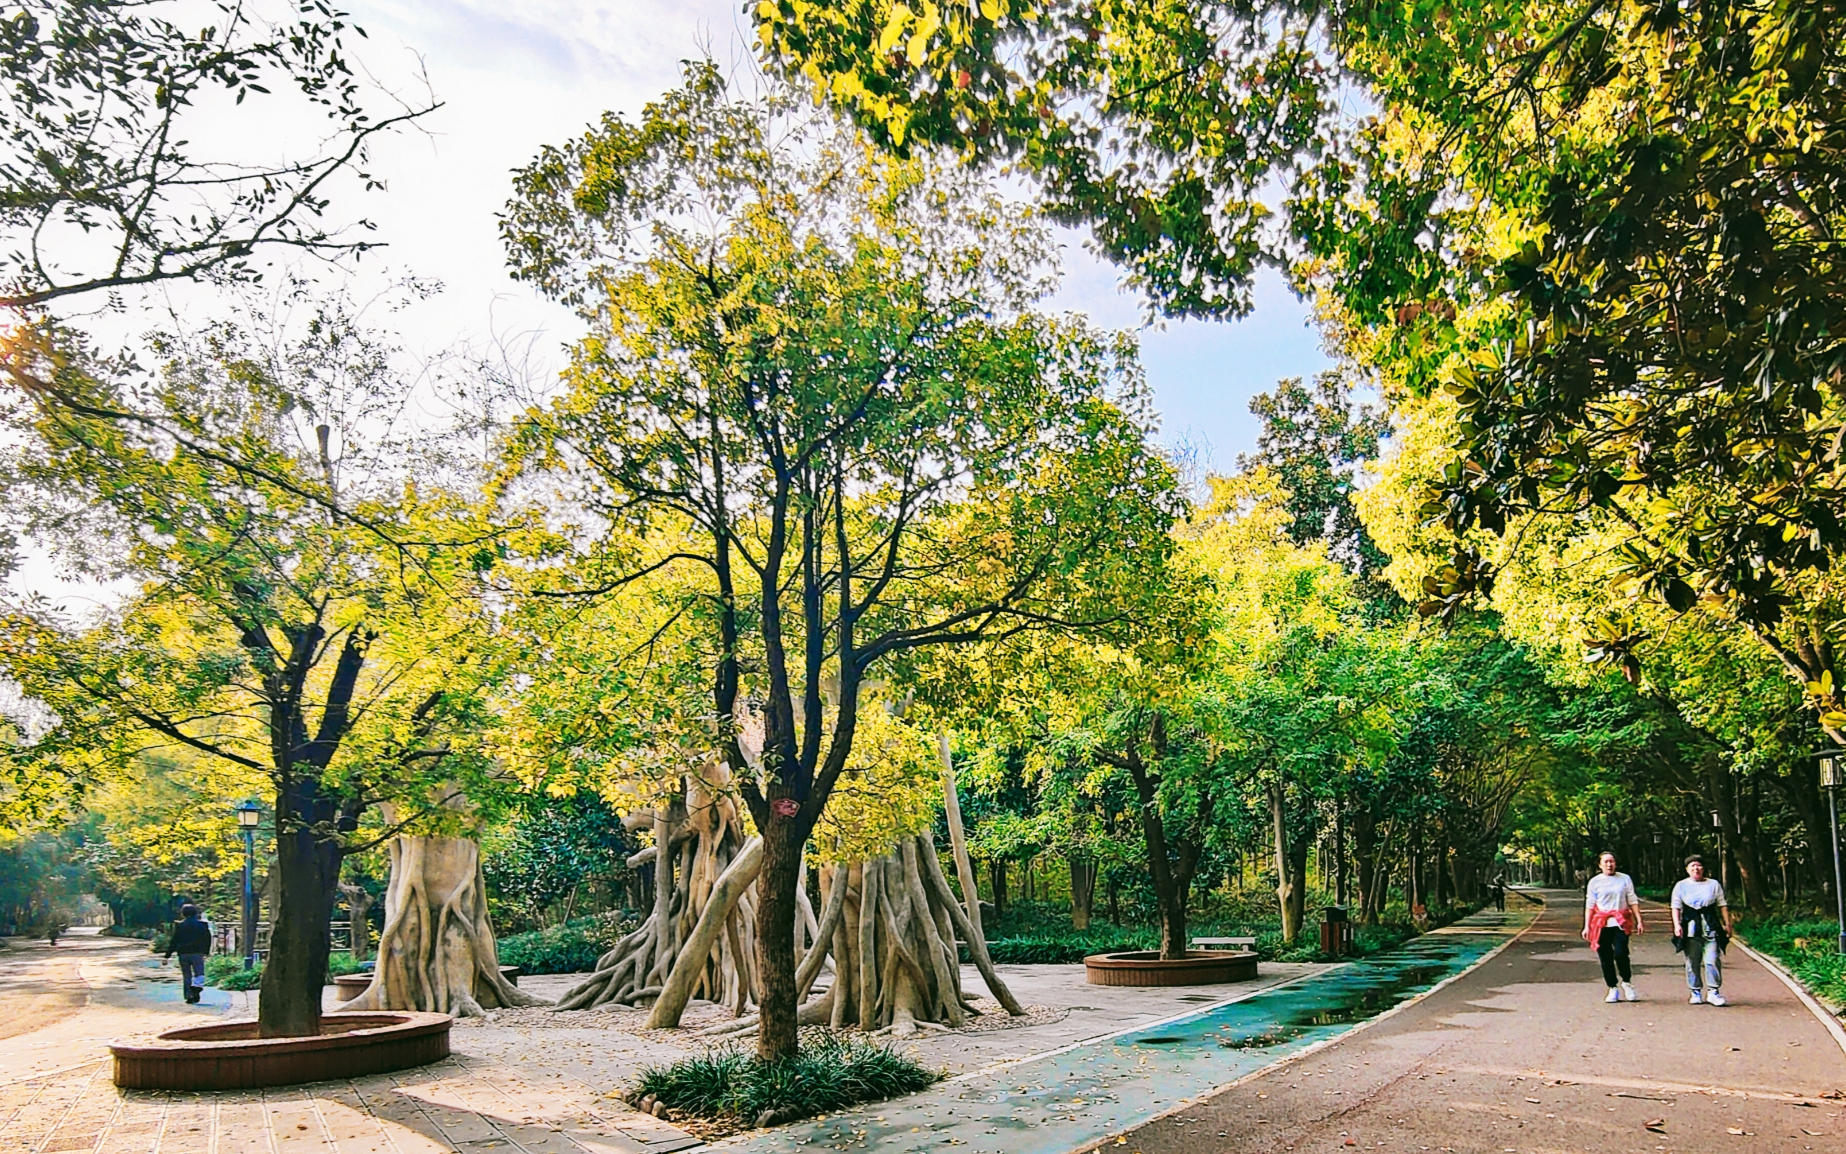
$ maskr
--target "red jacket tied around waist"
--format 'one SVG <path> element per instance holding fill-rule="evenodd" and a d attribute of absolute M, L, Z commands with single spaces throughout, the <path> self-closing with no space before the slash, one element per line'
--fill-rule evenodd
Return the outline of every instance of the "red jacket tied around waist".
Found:
<path fill-rule="evenodd" d="M 1632 936 L 1633 930 L 1627 909 L 1613 910 L 1592 909 L 1589 914 L 1588 927 L 1588 941 L 1590 949 L 1597 950 L 1601 933 L 1605 925 L 1614 924 L 1625 933 Z"/>

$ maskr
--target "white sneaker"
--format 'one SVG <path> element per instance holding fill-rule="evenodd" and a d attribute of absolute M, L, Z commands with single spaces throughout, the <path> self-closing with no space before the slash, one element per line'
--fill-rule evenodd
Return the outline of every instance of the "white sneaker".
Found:
<path fill-rule="evenodd" d="M 1706 997 L 1707 1003 L 1714 1006 L 1724 1006 L 1728 1004 L 1726 999 L 1722 995 L 1720 991 L 1713 989 Z"/>
<path fill-rule="evenodd" d="M 1611 1003 L 1616 1003 L 1622 1000 L 1619 988 L 1610 988 L 1604 1002 Z"/>
<path fill-rule="evenodd" d="M 1638 995 L 1631 983 L 1623 980 L 1618 987 L 1624 1000 L 1632 1002 L 1638 1000 Z"/>
<path fill-rule="evenodd" d="M 1690 995 L 1689 1000 L 1689 1004 L 1694 1005 L 1702 1004 L 1704 1000 L 1702 992 L 1698 990 L 1693 990 Z"/>

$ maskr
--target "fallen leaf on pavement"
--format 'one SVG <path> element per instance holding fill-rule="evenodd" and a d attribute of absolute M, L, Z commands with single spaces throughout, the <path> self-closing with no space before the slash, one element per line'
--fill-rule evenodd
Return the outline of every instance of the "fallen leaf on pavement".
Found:
<path fill-rule="evenodd" d="M 1646 1121 L 1644 1124 L 1644 1129 L 1659 1133 L 1665 1133 L 1666 1118 L 1655 1118 Z"/>
<path fill-rule="evenodd" d="M 1748 1135 L 1747 1131 L 1739 1127 L 1727 1127 L 1727 1133 L 1733 1135 Z"/>

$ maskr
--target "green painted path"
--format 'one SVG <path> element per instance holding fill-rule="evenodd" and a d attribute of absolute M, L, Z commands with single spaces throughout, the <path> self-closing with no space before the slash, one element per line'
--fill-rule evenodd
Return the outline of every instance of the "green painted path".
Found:
<path fill-rule="evenodd" d="M 1484 912 L 1376 958 L 1356 961 L 1290 984 L 958 1078 L 909 1098 L 727 1140 L 718 1145 L 752 1154 L 792 1154 L 797 1151 L 876 1149 L 882 1154 L 953 1150 L 960 1154 L 1062 1154 L 1181 1106 L 1198 1096 L 1330 1040 L 1464 972 L 1531 924 L 1536 908 L 1527 906 L 1504 913 Z"/>

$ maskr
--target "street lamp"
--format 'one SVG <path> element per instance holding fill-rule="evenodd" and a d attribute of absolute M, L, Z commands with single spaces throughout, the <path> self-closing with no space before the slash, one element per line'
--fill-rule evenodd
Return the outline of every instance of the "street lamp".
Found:
<path fill-rule="evenodd" d="M 1821 786 L 1828 792 L 1831 841 L 1835 879 L 1836 910 L 1840 934 L 1837 941 L 1837 951 L 1846 955 L 1846 893 L 1842 893 L 1842 876 L 1837 793 L 1844 782 L 1838 750 L 1824 755 L 1819 760 Z"/>
<path fill-rule="evenodd" d="M 244 840 L 245 856 L 243 876 L 242 923 L 242 939 L 245 971 L 253 969 L 256 931 L 256 913 L 253 888 L 254 842 L 256 830 L 261 818 L 261 807 L 252 799 L 239 804 L 235 809 Z"/>

